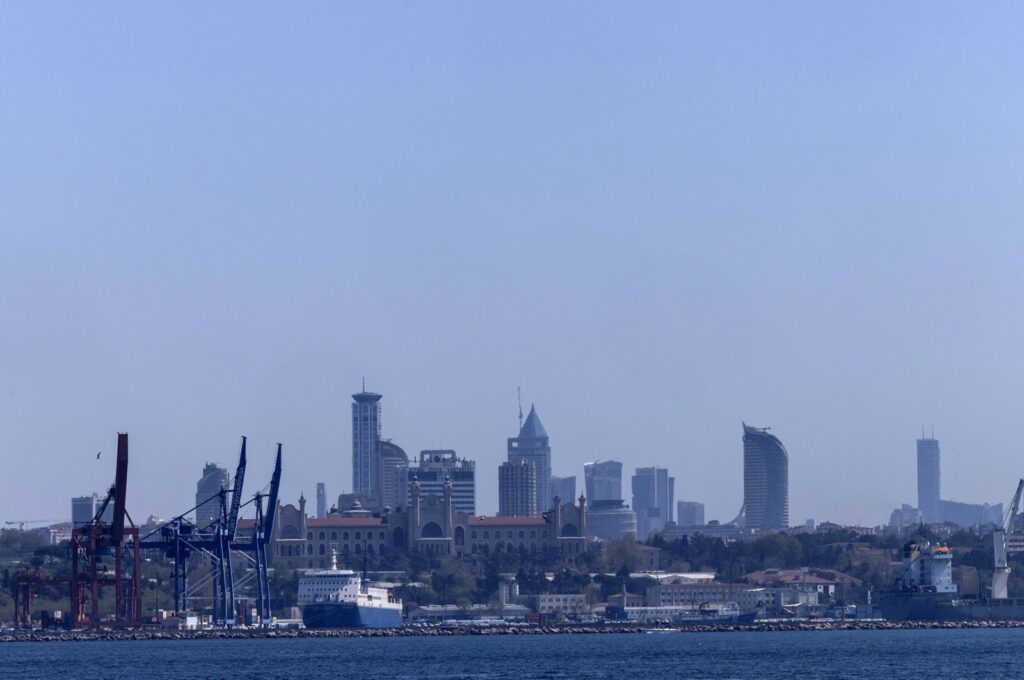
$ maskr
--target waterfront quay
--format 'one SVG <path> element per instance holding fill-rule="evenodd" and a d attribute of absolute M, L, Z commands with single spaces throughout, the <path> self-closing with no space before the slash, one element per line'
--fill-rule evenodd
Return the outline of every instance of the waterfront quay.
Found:
<path fill-rule="evenodd" d="M 225 629 L 190 631 L 143 630 L 75 631 L 43 630 L 17 630 L 0 633 L 0 643 L 19 642 L 52 642 L 261 639 L 355 638 L 495 636 L 572 635 L 755 632 L 861 631 L 999 629 L 1024 628 L 1024 620 L 966 621 L 804 620 L 800 621 L 763 621 L 750 624 L 694 624 L 666 627 L 654 627 L 628 624 L 584 625 L 432 626 L 412 626 L 384 629 Z"/>

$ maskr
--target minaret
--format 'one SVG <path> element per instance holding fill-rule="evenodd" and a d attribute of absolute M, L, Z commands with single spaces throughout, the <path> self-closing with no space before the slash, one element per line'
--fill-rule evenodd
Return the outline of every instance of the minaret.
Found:
<path fill-rule="evenodd" d="M 452 538 L 453 532 L 452 523 L 453 525 L 453 515 L 452 510 L 453 506 L 452 497 L 453 486 L 450 477 L 446 475 L 443 490 L 443 511 L 444 515 L 443 520 L 444 525 L 443 528 L 445 538 Z"/>
<path fill-rule="evenodd" d="M 586 519 L 586 500 L 584 495 L 582 492 L 578 500 L 579 524 L 580 533 L 581 537 L 586 538 L 587 534 Z"/>
<path fill-rule="evenodd" d="M 299 508 L 301 516 L 306 517 L 305 510 L 306 500 L 302 494 L 300 494 L 299 501 Z"/>
<path fill-rule="evenodd" d="M 420 522 L 420 483 L 415 475 L 411 487 L 411 502 L 409 510 L 410 514 L 410 525 L 409 529 L 410 543 L 410 548 L 412 548 L 415 542 L 419 538 Z"/>
<path fill-rule="evenodd" d="M 553 500 L 554 505 L 553 512 L 553 522 L 554 536 L 557 538 L 561 537 L 561 529 L 562 525 L 561 516 L 562 514 L 561 501 L 560 497 L 556 495 Z"/>

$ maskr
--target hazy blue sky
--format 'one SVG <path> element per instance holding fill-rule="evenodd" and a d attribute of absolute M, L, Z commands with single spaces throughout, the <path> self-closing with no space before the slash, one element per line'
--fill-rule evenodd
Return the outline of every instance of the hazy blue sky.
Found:
<path fill-rule="evenodd" d="M 536 407 L 551 436 L 555 475 L 578 474 L 587 460 L 615 457 L 628 466 L 664 464 L 676 475 L 676 498 L 705 501 L 709 518 L 732 519 L 742 498 L 741 421 L 772 428 L 790 450 L 791 517 L 879 524 L 899 501 L 916 502 L 914 438 L 933 424 L 943 446 L 944 496 L 965 501 L 1006 501 L 1024 470 L 1020 450 L 1024 265 L 1024 8 L 1018 3 L 814 3 L 801 3 L 208 3 L 152 5 L 5 3 L 0 11 L 0 520 L 68 517 L 68 498 L 110 485 L 115 432 L 131 433 L 130 511 L 136 519 L 189 508 L 204 461 L 234 465 L 240 434 L 251 436 L 250 490 L 269 477 L 274 442 L 285 444 L 284 499 L 291 501 L 324 480 L 332 496 L 351 487 L 350 396 L 361 384 L 384 394 L 384 432 L 408 451 L 447 446 L 478 462 L 478 508 L 496 511 L 496 469 L 516 424 L 516 385 Z"/>

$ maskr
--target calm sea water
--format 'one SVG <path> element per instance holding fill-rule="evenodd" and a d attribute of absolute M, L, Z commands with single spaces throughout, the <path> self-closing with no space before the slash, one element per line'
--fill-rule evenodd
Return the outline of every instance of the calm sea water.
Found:
<path fill-rule="evenodd" d="M 368 678 L 612 678 L 869 678 L 873 680 L 904 678 L 1016 678 L 1024 675 L 1024 630 L 941 630 L 754 633 L 688 633 L 561 636 L 422 638 L 32 643 L 0 644 L 0 678 L 301 678 L 305 680 Z"/>

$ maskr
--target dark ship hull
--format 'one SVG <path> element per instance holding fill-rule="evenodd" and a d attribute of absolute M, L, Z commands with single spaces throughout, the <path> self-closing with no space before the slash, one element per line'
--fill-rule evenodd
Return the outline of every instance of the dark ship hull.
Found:
<path fill-rule="evenodd" d="M 388 608 L 359 606 L 354 603 L 325 603 L 304 605 L 301 609 L 303 622 L 306 627 L 312 629 L 337 628 L 390 628 L 402 626 L 402 612 L 400 608 Z"/>
<path fill-rule="evenodd" d="M 955 595 L 917 592 L 893 592 L 881 594 L 876 604 L 877 608 L 885 619 L 897 621 L 953 621 L 976 620 L 1024 620 L 1024 599 L 1016 598 L 993 600 L 956 599 Z"/>

